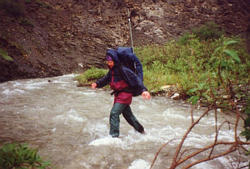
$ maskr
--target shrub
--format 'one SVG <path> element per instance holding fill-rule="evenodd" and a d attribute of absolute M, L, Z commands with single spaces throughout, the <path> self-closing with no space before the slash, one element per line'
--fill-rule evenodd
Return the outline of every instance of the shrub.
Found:
<path fill-rule="evenodd" d="M 40 156 L 39 156 L 37 152 L 39 150 L 33 149 L 28 147 L 27 144 L 9 143 L 5 144 L 0 148 L 0 168 L 7 169 L 19 168 L 20 169 L 43 169 L 50 165 L 50 163 L 42 160 Z"/>
<path fill-rule="evenodd" d="M 213 22 L 207 22 L 206 24 L 196 28 L 194 28 L 189 32 L 184 33 L 177 41 L 180 45 L 186 45 L 193 37 L 197 37 L 200 41 L 214 40 L 218 39 L 224 35 L 224 33 L 220 26 L 216 24 Z"/>
<path fill-rule="evenodd" d="M 213 22 L 207 22 L 206 24 L 201 26 L 197 28 L 192 29 L 191 33 L 195 35 L 201 40 L 217 39 L 221 37 L 224 33 L 220 27 L 220 26 L 216 24 Z"/>
<path fill-rule="evenodd" d="M 108 71 L 104 69 L 100 69 L 93 67 L 89 69 L 82 74 L 77 76 L 75 79 L 79 82 L 79 86 L 82 86 L 87 85 L 93 81 L 100 78 L 106 74 L 107 72 Z"/>
<path fill-rule="evenodd" d="M 142 62 L 144 67 L 145 85 L 151 90 L 156 92 L 160 90 L 160 85 L 170 85 L 175 84 L 179 87 L 179 91 L 183 92 L 183 94 L 190 97 L 199 95 L 205 102 L 211 102 L 211 98 L 210 94 L 212 90 L 216 97 L 219 97 L 226 93 L 225 88 L 232 84 L 239 100 L 246 97 L 246 96 L 242 90 L 248 83 L 249 55 L 243 47 L 244 42 L 240 39 L 234 37 L 228 38 L 223 36 L 218 39 L 211 41 L 202 41 L 196 36 L 192 34 L 188 34 L 188 40 L 184 45 L 175 41 L 171 41 L 162 46 L 157 46 L 155 45 L 135 48 L 135 52 Z"/>

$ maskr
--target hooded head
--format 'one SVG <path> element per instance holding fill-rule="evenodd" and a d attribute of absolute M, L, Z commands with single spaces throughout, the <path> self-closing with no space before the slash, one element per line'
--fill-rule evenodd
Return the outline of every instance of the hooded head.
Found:
<path fill-rule="evenodd" d="M 111 70 L 114 66 L 114 62 L 111 56 L 107 55 L 106 58 L 106 63 Z"/>
<path fill-rule="evenodd" d="M 113 61 L 112 57 L 108 55 L 106 57 L 106 61 Z"/>
<path fill-rule="evenodd" d="M 118 59 L 117 51 L 113 49 L 107 49 L 106 56 L 106 60 L 107 62 L 111 61 L 109 62 L 113 61 L 114 62 L 114 66 L 116 66 L 120 64 L 120 63 Z"/>

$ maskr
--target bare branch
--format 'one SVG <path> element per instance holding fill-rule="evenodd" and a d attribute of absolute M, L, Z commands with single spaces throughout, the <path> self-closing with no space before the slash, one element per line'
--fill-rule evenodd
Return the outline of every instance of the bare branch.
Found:
<path fill-rule="evenodd" d="M 236 108 L 236 121 L 234 130 L 235 134 L 235 141 L 238 142 L 238 139 L 237 130 L 240 117 L 240 113 L 239 110 L 235 104 L 233 100 L 231 100 L 231 102 L 232 106 Z"/>
<path fill-rule="evenodd" d="M 184 167 L 183 169 L 187 169 L 191 167 L 200 163 L 215 159 L 216 158 L 224 156 L 235 151 L 236 149 L 235 145 L 232 145 L 228 150 L 224 152 L 217 155 L 212 156 L 207 158 L 205 158 L 201 160 L 199 160 Z"/>
<path fill-rule="evenodd" d="M 198 119 L 193 123 L 192 124 L 187 131 L 183 137 L 180 143 L 177 148 L 176 153 L 175 151 L 175 155 L 174 157 L 170 168 L 173 169 L 173 167 L 175 167 L 177 162 L 176 160 L 179 154 L 185 140 L 187 136 L 191 131 L 196 124 L 200 122 L 199 121 L 212 109 L 208 108 L 199 118 L 200 119 Z"/>
<path fill-rule="evenodd" d="M 219 132 L 217 128 L 217 109 L 215 109 L 215 130 L 216 134 L 215 137 L 214 144 L 216 144 L 218 138 L 218 134 Z M 214 148 L 214 146 L 213 146 L 209 155 L 209 159 L 210 158 L 213 152 Z"/>
<path fill-rule="evenodd" d="M 191 154 L 183 159 L 179 161 L 178 162 L 176 166 L 181 164 L 182 163 L 195 156 L 212 148 L 215 146 L 220 145 L 232 145 L 236 142 L 216 142 L 218 143 L 214 143 L 203 148 L 198 151 L 195 152 Z"/>
<path fill-rule="evenodd" d="M 180 161 L 183 155 L 187 152 L 193 150 L 198 150 L 196 151 L 201 150 L 197 148 L 193 148 L 191 149 L 186 149 L 182 152 L 181 153 L 178 159 L 176 160 L 179 161 Z"/>
<path fill-rule="evenodd" d="M 173 139 L 167 142 L 168 143 L 163 144 L 157 152 L 154 158 L 150 167 L 150 169 L 152 169 L 153 166 L 159 154 L 164 147 L 172 141 L 173 141 Z"/>

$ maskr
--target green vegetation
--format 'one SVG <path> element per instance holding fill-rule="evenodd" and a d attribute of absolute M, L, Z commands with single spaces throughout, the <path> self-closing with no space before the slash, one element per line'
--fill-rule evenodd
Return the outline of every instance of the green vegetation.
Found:
<path fill-rule="evenodd" d="M 213 40 L 218 39 L 223 36 L 224 32 L 218 25 L 213 22 L 209 22 L 204 25 L 200 26 L 202 27 L 194 28 L 190 31 L 192 32 L 185 33 L 178 39 L 178 43 L 184 45 L 188 42 L 190 35 L 191 34 L 195 35 L 199 40 L 205 40 L 205 41 L 209 40 Z"/>
<path fill-rule="evenodd" d="M 5 169 L 15 169 L 13 168 L 20 169 L 44 169 L 50 165 L 50 163 L 42 160 L 40 156 L 39 156 L 37 152 L 39 150 L 33 149 L 28 147 L 27 144 L 7 143 L 8 144 L 4 144 L 0 149 L 0 168 Z"/>
<path fill-rule="evenodd" d="M 82 74 L 76 77 L 75 79 L 79 82 L 79 86 L 83 86 L 88 85 L 95 80 L 100 78 L 104 76 L 108 71 L 104 69 L 100 69 L 92 67 L 92 68 L 89 69 Z"/>
<path fill-rule="evenodd" d="M 212 38 L 212 40 L 219 39 L 222 35 L 223 37 L 224 31 L 220 28 L 221 27 L 213 22 L 208 22 L 206 23 L 200 27 L 192 29 L 191 32 L 193 34 L 199 38 L 199 40 L 211 40 Z"/>
<path fill-rule="evenodd" d="M 6 60 L 11 61 L 13 61 L 13 58 L 9 56 L 7 52 L 4 50 L 0 48 L 0 56 Z"/>
<path fill-rule="evenodd" d="M 246 91 L 249 81 L 249 75 L 248 73 L 250 64 L 249 61 L 249 55 L 243 47 L 245 42 L 241 39 L 234 37 L 226 37 L 222 36 L 218 39 L 205 41 L 201 40 L 193 34 L 189 34 L 185 44 L 178 43 L 178 41 L 171 41 L 162 46 L 154 45 L 150 46 L 138 47 L 134 51 L 140 59 L 144 67 L 144 83 L 151 92 L 160 92 L 160 87 L 164 85 L 176 85 L 180 93 L 190 98 L 193 102 L 201 98 L 203 102 L 212 103 L 216 97 L 216 100 L 222 105 L 229 104 L 225 98 L 229 97 L 228 88 L 232 87 L 233 92 L 238 100 L 243 101 L 246 97 Z M 106 73 L 106 71 L 102 69 L 92 68 L 76 78 L 81 83 L 88 83 L 88 81 L 98 79 Z"/>
<path fill-rule="evenodd" d="M 213 41 L 200 41 L 199 38 L 192 34 L 190 34 L 185 45 L 179 43 L 175 41 L 172 41 L 163 46 L 154 46 L 140 47 L 135 49 L 136 54 L 141 60 L 144 67 L 145 83 L 148 88 L 156 92 L 160 90 L 160 86 L 168 84 L 175 84 L 181 93 L 185 93 L 189 96 L 197 95 L 197 93 L 203 93 L 204 98 L 208 101 L 211 100 L 205 95 L 210 92 L 204 90 L 213 85 L 214 90 L 219 91 L 218 96 L 223 93 L 220 89 L 220 84 L 233 83 L 234 86 L 241 85 L 246 87 L 249 77 L 247 71 L 249 68 L 249 56 L 242 47 L 243 46 L 243 41 L 239 39 L 222 37 Z"/>

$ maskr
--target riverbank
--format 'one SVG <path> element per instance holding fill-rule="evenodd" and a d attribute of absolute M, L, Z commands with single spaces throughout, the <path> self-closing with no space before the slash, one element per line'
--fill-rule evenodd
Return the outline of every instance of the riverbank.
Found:
<path fill-rule="evenodd" d="M 215 25 L 206 25 L 205 30 L 210 30 L 204 32 L 204 28 L 194 31 L 193 34 L 187 34 L 174 41 L 169 42 L 164 45 L 154 45 L 142 47 L 138 47 L 134 49 L 137 56 L 142 62 L 144 74 L 144 84 L 153 95 L 163 95 L 177 99 L 191 99 L 191 102 L 196 102 L 201 98 L 203 102 L 212 103 L 216 97 L 221 102 L 227 98 L 232 99 L 232 97 L 242 104 L 246 103 L 247 95 L 245 95 L 249 92 L 248 79 L 249 54 L 244 44 L 244 40 L 238 37 L 224 37 L 224 36 Z M 79 82 L 79 86 L 89 84 L 95 80 L 103 76 L 107 73 L 107 69 L 91 68 L 76 78 Z M 198 34 L 203 31 L 203 36 Z M 226 88 L 231 88 L 231 91 L 230 91 Z"/>

